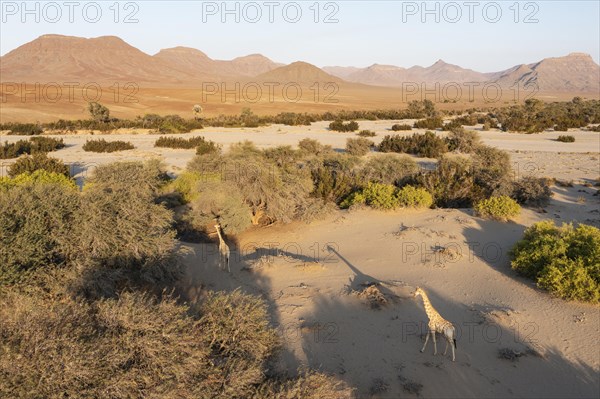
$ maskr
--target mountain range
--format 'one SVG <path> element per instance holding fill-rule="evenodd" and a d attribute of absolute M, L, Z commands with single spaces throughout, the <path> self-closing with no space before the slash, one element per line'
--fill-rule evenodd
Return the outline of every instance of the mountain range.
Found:
<path fill-rule="evenodd" d="M 536 63 L 517 65 L 507 70 L 491 73 L 483 73 L 444 62 L 440 60 L 428 67 L 416 66 L 405 68 L 397 66 L 374 64 L 366 68 L 332 66 L 322 68 L 300 61 L 287 65 L 275 62 L 260 54 L 253 54 L 226 61 L 212 59 L 199 50 L 186 47 L 177 47 L 162 50 L 154 55 L 148 55 L 115 36 L 88 38 L 57 35 L 44 35 L 15 49 L 0 58 L 0 83 L 15 82 L 99 82 L 131 81 L 150 86 L 172 86 L 183 87 L 207 81 L 229 82 L 234 81 L 248 82 L 253 81 L 297 82 L 308 85 L 315 82 L 335 82 L 339 84 L 400 87 L 406 82 L 414 82 L 418 84 L 481 82 L 495 82 L 504 87 L 521 86 L 536 83 L 540 91 L 583 93 L 596 93 L 600 91 L 600 67 L 588 54 L 574 53 L 561 57 L 544 59 Z"/>

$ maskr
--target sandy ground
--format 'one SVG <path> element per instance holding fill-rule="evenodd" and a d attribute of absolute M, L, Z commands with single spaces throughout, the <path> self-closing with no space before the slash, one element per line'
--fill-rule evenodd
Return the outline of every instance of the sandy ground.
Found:
<path fill-rule="evenodd" d="M 273 321 L 284 341 L 285 347 L 277 368 L 291 373 L 299 367 L 306 366 L 337 375 L 356 388 L 359 398 L 392 398 L 409 397 L 442 398 L 563 398 L 599 397 L 600 349 L 597 344 L 600 322 L 600 315 L 596 306 L 562 301 L 538 290 L 531 281 L 517 276 L 510 268 L 507 251 L 521 236 L 525 226 L 548 217 L 559 221 L 591 219 L 599 227 L 598 198 L 587 194 L 585 204 L 576 203 L 577 187 L 557 193 L 545 215 L 527 209 L 516 223 L 491 222 L 473 216 L 469 210 L 441 210 L 382 212 L 369 210 L 337 212 L 323 221 L 259 229 L 242 235 L 232 251 L 232 276 L 217 269 L 214 244 L 184 244 L 188 269 L 187 292 L 193 299 L 201 284 L 212 289 L 229 291 L 240 287 L 244 291 L 261 295 L 269 305 Z M 428 293 L 435 308 L 458 328 L 456 363 L 442 354 L 446 343 L 438 336 L 438 355 L 434 357 L 431 339 L 424 353 L 419 352 L 423 343 L 427 320 L 422 303 L 411 296 L 416 286 L 422 286 Z M 377 283 L 384 301 L 373 300 L 356 295 L 369 284 Z M 511 360 L 498 357 L 502 349 L 516 356 Z M 436 250 L 443 247 L 452 249 L 444 253 Z"/>
<path fill-rule="evenodd" d="M 577 142 L 569 144 L 553 141 L 560 133 L 549 132 L 537 135 L 509 134 L 491 130 L 481 133 L 484 143 L 509 151 L 518 175 L 529 174 L 576 181 L 575 187 L 553 187 L 555 194 L 545 213 L 526 208 L 515 223 L 500 223 L 475 218 L 470 210 L 437 210 L 382 212 L 369 210 L 336 211 L 324 220 L 308 224 L 298 223 L 251 230 L 232 241 L 232 275 L 216 268 L 216 245 L 181 243 L 189 274 L 181 288 L 192 300 L 205 287 L 228 291 L 237 289 L 261 295 L 268 303 L 273 325 L 277 327 L 285 345 L 275 368 L 292 374 L 303 365 L 337 375 L 356 388 L 359 398 L 425 397 L 430 398 L 546 398 L 599 397 L 600 347 L 600 314 L 598 306 L 563 301 L 537 289 L 532 281 L 519 277 L 511 270 L 508 251 L 530 224 L 547 218 L 562 222 L 577 221 L 600 226 L 599 197 L 591 195 L 597 190 L 578 184 L 594 180 L 600 175 L 600 134 L 573 130 Z M 106 138 L 132 141 L 136 150 L 110 154 L 84 153 L 81 147 L 91 135 L 62 135 L 68 147 L 51 154 L 73 165 L 80 178 L 95 165 L 120 160 L 162 158 L 174 174 L 179 173 L 194 155 L 194 150 L 157 149 L 152 146 L 158 135 L 128 133 Z M 328 132 L 324 122 L 308 127 L 273 126 L 259 129 L 207 129 L 179 137 L 202 135 L 225 146 L 248 138 L 260 147 L 295 144 L 307 136 L 341 150 L 347 138 L 356 135 Z M 442 355 L 446 343 L 438 336 L 438 356 L 434 356 L 431 340 L 425 352 L 420 353 L 427 321 L 422 302 L 410 297 L 416 286 L 422 286 L 441 315 L 455 324 L 458 331 L 456 362 Z M 361 122 L 361 129 L 375 130 L 378 143 L 395 121 Z M 358 294 L 370 284 L 375 284 L 383 297 L 368 298 Z M 501 349 L 514 356 L 512 360 L 498 357 Z M 23 137 L 7 136 L 2 140 L 15 141 Z"/>

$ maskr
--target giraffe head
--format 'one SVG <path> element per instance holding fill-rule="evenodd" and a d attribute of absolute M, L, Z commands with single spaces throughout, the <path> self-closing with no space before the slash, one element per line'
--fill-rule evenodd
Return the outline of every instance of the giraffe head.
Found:
<path fill-rule="evenodd" d="M 416 298 L 418 296 L 423 294 L 424 292 L 421 287 L 416 287 L 416 289 L 413 296 Z"/>

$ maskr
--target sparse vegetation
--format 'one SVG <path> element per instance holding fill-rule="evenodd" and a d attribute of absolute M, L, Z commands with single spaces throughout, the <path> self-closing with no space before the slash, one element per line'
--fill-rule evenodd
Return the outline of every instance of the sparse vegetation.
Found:
<path fill-rule="evenodd" d="M 94 140 L 86 140 L 86 142 L 83 146 L 83 150 L 87 152 L 109 153 L 112 152 L 130 150 L 136 148 L 130 142 L 120 141 L 119 140 L 113 141 L 107 141 L 103 139 L 98 139 Z"/>
<path fill-rule="evenodd" d="M 197 153 L 202 154 L 220 151 L 220 147 L 215 143 L 211 141 L 207 141 L 204 137 L 200 136 L 195 137 L 187 139 L 183 138 L 170 137 L 160 136 L 156 141 L 154 145 L 156 147 L 179 149 L 188 149 L 197 148 Z"/>
<path fill-rule="evenodd" d="M 564 224 L 558 228 L 551 220 L 537 223 L 526 229 L 522 240 L 515 245 L 511 252 L 512 260 L 511 264 L 513 268 L 523 275 L 534 279 L 540 288 L 546 289 L 553 294 L 566 299 L 578 300 L 598 303 L 600 299 L 600 272 L 598 266 L 600 262 L 600 230 L 595 227 L 583 224 L 575 227 L 571 224 Z"/>

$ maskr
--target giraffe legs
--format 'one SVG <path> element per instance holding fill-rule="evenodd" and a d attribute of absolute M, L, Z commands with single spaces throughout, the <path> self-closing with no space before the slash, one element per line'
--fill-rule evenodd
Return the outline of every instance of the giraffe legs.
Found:
<path fill-rule="evenodd" d="M 434 346 L 434 355 L 437 355 L 437 345 L 436 341 L 435 332 L 436 331 L 432 330 L 431 333 Z"/>
<path fill-rule="evenodd" d="M 426 336 L 425 342 L 420 352 L 424 352 L 425 349 L 429 339 L 429 335 L 430 333 L 429 330 Z"/>
<path fill-rule="evenodd" d="M 444 356 L 446 355 L 449 344 L 449 341 L 450 340 L 446 339 L 446 344 L 445 349 L 443 355 Z"/>

